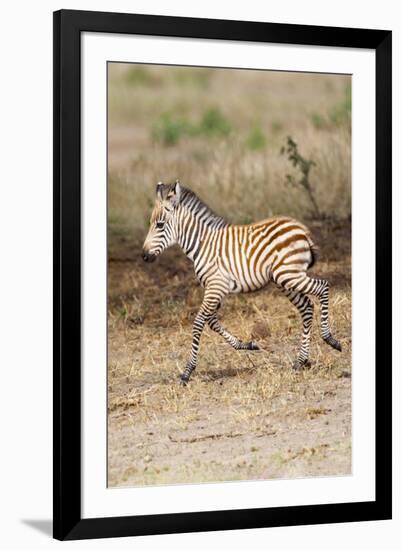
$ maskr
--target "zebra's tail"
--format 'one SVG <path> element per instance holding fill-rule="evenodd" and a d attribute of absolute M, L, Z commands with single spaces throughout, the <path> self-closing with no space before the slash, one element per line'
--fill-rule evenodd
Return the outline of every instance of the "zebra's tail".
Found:
<path fill-rule="evenodd" d="M 311 260 L 308 266 L 308 268 L 309 268 L 313 267 L 318 260 L 319 258 L 319 247 L 315 244 L 310 235 L 308 235 L 308 242 L 310 247 L 311 255 Z"/>

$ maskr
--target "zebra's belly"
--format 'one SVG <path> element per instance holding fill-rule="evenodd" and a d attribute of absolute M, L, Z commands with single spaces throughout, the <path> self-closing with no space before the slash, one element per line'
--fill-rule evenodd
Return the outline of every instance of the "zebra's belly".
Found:
<path fill-rule="evenodd" d="M 232 293 L 245 293 L 259 290 L 267 285 L 270 279 L 270 274 L 267 269 L 263 277 L 262 273 L 256 274 L 248 272 L 244 272 L 238 273 L 219 258 L 214 261 L 207 265 L 203 265 L 199 264 L 195 266 L 196 275 L 200 283 L 204 287 L 217 282 L 222 284 L 227 287 L 227 292 Z"/>
<path fill-rule="evenodd" d="M 269 280 L 265 281 L 262 283 L 255 281 L 247 281 L 249 282 L 239 280 L 231 277 L 229 285 L 231 293 L 246 293 L 256 291 L 261 289 L 268 284 Z"/>
<path fill-rule="evenodd" d="M 229 293 L 245 293 L 259 290 L 267 285 L 270 279 L 270 275 L 268 271 L 265 272 L 263 277 L 262 273 L 257 274 L 248 269 L 248 270 L 243 267 L 243 269 L 236 270 L 223 262 L 219 262 L 220 271 L 225 278 L 226 276 L 229 283 Z"/>

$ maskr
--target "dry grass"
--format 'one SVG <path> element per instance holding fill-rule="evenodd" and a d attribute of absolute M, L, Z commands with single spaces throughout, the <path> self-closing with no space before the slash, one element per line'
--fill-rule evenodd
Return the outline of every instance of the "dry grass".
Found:
<path fill-rule="evenodd" d="M 280 213 L 306 218 L 309 206 L 302 193 L 286 185 L 286 174 L 294 172 L 288 160 L 279 154 L 288 134 L 295 139 L 302 154 L 317 163 L 312 172 L 312 182 L 316 188 L 317 200 L 321 210 L 330 216 L 347 217 L 350 212 L 350 189 L 351 151 L 350 118 L 345 102 L 350 92 L 350 77 L 254 71 L 242 71 L 149 67 L 143 68 L 150 80 L 130 82 L 126 73 L 134 68 L 113 64 L 109 68 L 109 220 L 115 228 L 127 228 L 133 234 L 143 234 L 148 224 L 149 208 L 154 199 L 154 190 L 157 180 L 170 181 L 178 178 L 201 196 L 207 203 L 219 206 L 220 213 L 232 221 L 242 223 Z M 212 108 L 218 110 L 231 129 L 230 134 L 184 135 L 172 146 L 153 140 L 153 131 L 167 113 L 171 120 L 197 125 Z M 250 137 L 257 128 L 264 134 L 265 143 L 256 142 L 258 149 L 250 148 Z M 198 71 L 208 71 L 205 82 L 196 77 Z M 177 74 L 187 75 L 178 79 Z"/>
<path fill-rule="evenodd" d="M 351 298 L 350 271 L 350 127 L 339 113 L 349 80 L 343 77 L 224 71 L 145 67 L 141 73 L 115 64 L 109 68 L 109 319 L 108 407 L 109 411 L 109 486 L 115 486 L 348 474 L 351 467 L 351 378 Z M 315 269 L 318 275 L 328 278 L 332 285 L 330 311 L 335 336 L 343 343 L 341 355 L 320 341 L 317 319 L 313 331 L 310 369 L 295 374 L 290 367 L 300 342 L 301 324 L 297 311 L 273 287 L 254 294 L 228 297 L 220 313 L 224 326 L 243 339 L 257 339 L 263 350 L 257 352 L 237 352 L 206 328 L 202 341 L 199 365 L 186 389 L 177 383 L 190 349 L 192 320 L 202 300 L 202 292 L 195 279 L 191 263 L 176 249 L 169 250 L 151 267 L 140 260 L 140 248 L 145 234 L 156 181 L 178 178 L 197 192 L 219 212 L 234 221 L 243 222 L 278 213 L 293 214 L 306 221 L 309 208 L 301 192 L 285 187 L 285 176 L 292 168 L 278 150 L 289 133 L 298 143 L 302 154 L 318 163 L 312 174 L 320 207 L 331 218 L 324 222 L 307 221 L 322 248 L 321 260 Z M 218 108 L 232 130 L 219 136 L 200 134 L 183 136 L 171 146 L 155 140 L 153 129 L 166 111 L 196 126 L 210 107 Z M 262 129 L 264 139 L 256 138 L 252 138 L 253 127 Z"/>

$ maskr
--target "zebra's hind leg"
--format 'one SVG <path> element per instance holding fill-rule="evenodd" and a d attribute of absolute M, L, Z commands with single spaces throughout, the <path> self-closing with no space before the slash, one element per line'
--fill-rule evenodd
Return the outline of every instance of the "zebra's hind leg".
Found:
<path fill-rule="evenodd" d="M 311 330 L 312 324 L 314 307 L 312 302 L 306 295 L 292 290 L 281 288 L 282 292 L 288 297 L 291 302 L 299 311 L 302 318 L 303 326 L 303 334 L 302 343 L 297 357 L 293 365 L 293 370 L 299 370 L 306 366 L 309 366 L 309 354 Z"/>
<path fill-rule="evenodd" d="M 211 329 L 216 332 L 224 338 L 234 349 L 239 350 L 259 350 L 258 346 L 254 341 L 244 342 L 235 336 L 230 333 L 222 326 L 217 318 L 216 314 L 215 314 L 208 318 L 208 324 Z"/>
<path fill-rule="evenodd" d="M 322 281 L 317 281 L 320 283 L 324 283 L 319 290 L 319 297 L 321 308 L 321 317 L 320 326 L 321 336 L 326 343 L 338 351 L 342 350 L 340 342 L 333 337 L 330 331 L 329 324 L 328 316 L 329 308 L 329 285 L 328 281 L 324 280 Z"/>
<path fill-rule="evenodd" d="M 329 284 L 327 280 L 310 278 L 306 273 L 299 273 L 289 277 L 289 273 L 286 279 L 282 279 L 279 283 L 286 289 L 305 294 L 316 295 L 320 301 L 321 311 L 320 328 L 321 336 L 325 342 L 336 350 L 341 351 L 341 343 L 333 337 L 330 330 L 328 317 L 329 305 Z"/>

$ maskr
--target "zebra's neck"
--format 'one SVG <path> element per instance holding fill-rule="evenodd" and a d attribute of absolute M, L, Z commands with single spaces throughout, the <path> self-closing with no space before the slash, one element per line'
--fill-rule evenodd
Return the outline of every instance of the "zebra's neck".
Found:
<path fill-rule="evenodd" d="M 211 233 L 217 230 L 228 226 L 229 224 L 224 218 L 216 214 L 207 206 L 189 189 L 182 189 L 183 194 L 177 212 L 177 242 L 187 256 L 193 261 L 196 259 L 202 241 Z"/>

